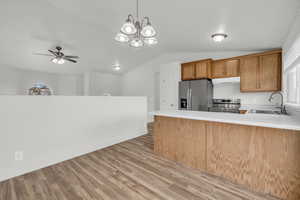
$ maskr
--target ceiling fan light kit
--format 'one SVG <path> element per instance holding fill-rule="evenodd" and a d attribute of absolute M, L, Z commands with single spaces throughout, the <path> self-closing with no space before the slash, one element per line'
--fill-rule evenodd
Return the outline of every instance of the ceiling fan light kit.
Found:
<path fill-rule="evenodd" d="M 76 63 L 78 62 L 74 59 L 79 59 L 79 57 L 78 56 L 66 55 L 62 52 L 62 47 L 58 46 L 53 50 L 49 49 L 48 52 L 52 53 L 50 54 L 37 54 L 35 55 L 49 56 L 54 57 L 51 59 L 51 63 L 52 62 L 56 64 L 60 64 L 60 65 L 65 63 L 67 61 L 74 63 Z"/>
<path fill-rule="evenodd" d="M 50 60 L 52 61 L 52 62 L 56 64 L 64 64 L 65 62 L 66 61 L 62 58 L 58 58 L 56 57 Z"/>
<path fill-rule="evenodd" d="M 137 0 L 137 14 L 136 19 L 132 16 L 134 15 L 129 14 L 128 17 L 125 22 L 122 26 L 120 32 L 116 35 L 115 40 L 122 43 L 127 43 L 132 47 L 138 48 L 147 45 L 149 46 L 154 45 L 158 43 L 158 41 L 156 37 L 157 34 L 155 29 L 154 28 L 151 24 L 149 17 L 145 17 L 141 20 L 140 21 L 139 14 L 139 0 Z"/>

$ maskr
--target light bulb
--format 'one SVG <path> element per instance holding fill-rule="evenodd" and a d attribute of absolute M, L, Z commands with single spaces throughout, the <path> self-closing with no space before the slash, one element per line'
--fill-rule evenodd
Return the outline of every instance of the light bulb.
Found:
<path fill-rule="evenodd" d="M 216 42 L 220 42 L 224 40 L 224 39 L 228 37 L 226 34 L 215 34 L 213 35 L 212 36 L 213 40 Z"/>
<path fill-rule="evenodd" d="M 137 48 L 143 46 L 143 41 L 142 41 L 139 39 L 134 39 L 130 42 L 130 46 Z"/>
<path fill-rule="evenodd" d="M 143 30 L 142 28 L 141 34 L 145 37 L 152 37 L 156 35 L 156 32 L 154 28 L 150 25 L 145 25 L 147 26 L 143 27 Z"/>
<path fill-rule="evenodd" d="M 118 33 L 115 38 L 116 41 L 121 42 L 128 42 L 129 41 L 129 37 L 126 35 L 122 33 Z"/>
<path fill-rule="evenodd" d="M 138 31 L 137 30 L 135 26 L 132 22 L 126 22 L 121 28 L 121 32 L 122 32 L 129 35 L 134 34 Z"/>
<path fill-rule="evenodd" d="M 64 64 L 65 62 L 66 61 L 62 58 L 56 57 L 57 58 L 53 58 L 51 61 L 56 64 Z"/>
<path fill-rule="evenodd" d="M 64 64 L 65 62 L 66 61 L 62 58 L 60 58 L 59 60 L 58 58 L 57 64 Z"/>
<path fill-rule="evenodd" d="M 53 58 L 51 61 L 56 64 L 57 64 L 58 60 L 57 58 Z"/>
<path fill-rule="evenodd" d="M 158 40 L 154 37 L 150 38 L 145 38 L 144 40 L 145 44 L 150 45 L 154 45 L 158 43 Z"/>

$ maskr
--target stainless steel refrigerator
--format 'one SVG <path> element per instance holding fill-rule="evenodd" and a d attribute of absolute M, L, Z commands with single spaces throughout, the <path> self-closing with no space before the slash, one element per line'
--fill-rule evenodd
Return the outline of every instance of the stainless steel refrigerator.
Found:
<path fill-rule="evenodd" d="M 202 80 L 183 81 L 179 82 L 179 110 L 183 110 L 204 111 L 209 111 L 210 107 L 212 106 L 213 92 L 213 85 L 211 80 L 209 79 L 200 79 Z"/>

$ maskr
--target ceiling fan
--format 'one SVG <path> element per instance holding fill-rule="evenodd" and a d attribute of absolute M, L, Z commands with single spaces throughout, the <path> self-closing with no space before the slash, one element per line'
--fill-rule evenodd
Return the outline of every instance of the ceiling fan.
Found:
<path fill-rule="evenodd" d="M 39 53 L 35 55 L 50 56 L 54 57 L 50 60 L 54 63 L 57 64 L 63 64 L 66 62 L 64 61 L 69 61 L 73 63 L 77 63 L 77 60 L 74 59 L 79 59 L 79 56 L 67 55 L 65 55 L 62 51 L 62 47 L 58 46 L 53 50 L 49 49 L 48 51 L 52 54 L 39 54 Z"/>

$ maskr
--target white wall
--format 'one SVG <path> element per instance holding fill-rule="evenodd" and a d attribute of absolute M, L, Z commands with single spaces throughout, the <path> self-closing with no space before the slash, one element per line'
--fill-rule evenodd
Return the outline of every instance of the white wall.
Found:
<path fill-rule="evenodd" d="M 121 94 L 121 76 L 119 75 L 115 75 L 106 73 L 92 72 L 89 77 L 90 79 L 90 95 L 93 96 L 101 96 L 109 94 L 112 96 L 120 96 Z"/>
<path fill-rule="evenodd" d="M 160 110 L 176 110 L 178 107 L 178 92 L 179 92 L 178 88 L 178 84 L 181 78 L 181 67 L 180 63 L 170 63 L 161 65 L 160 70 L 160 93 L 159 97 L 160 97 L 159 101 L 160 105 Z"/>
<path fill-rule="evenodd" d="M 59 74 L 43 72 L 28 70 L 20 69 L 12 67 L 3 67 L 3 65 L 0 69 L 0 95 L 27 95 L 28 89 L 32 87 L 35 83 L 44 83 L 52 89 L 54 95 L 65 96 L 102 96 L 105 94 L 110 94 L 113 96 L 121 96 L 121 76 L 106 73 L 94 72 L 90 72 L 82 74 Z"/>
<path fill-rule="evenodd" d="M 26 95 L 29 89 L 36 83 L 42 82 L 49 86 L 53 91 L 54 95 L 82 95 L 82 75 L 76 75 L 58 74 L 28 70 L 18 69 L 17 68 L 1 66 L 0 71 L 0 95 Z"/>
<path fill-rule="evenodd" d="M 65 96 L 82 96 L 83 94 L 83 83 L 82 85 L 83 80 L 83 76 L 81 75 L 60 74 L 59 74 L 58 77 L 56 90 L 54 94 L 56 95 Z"/>
<path fill-rule="evenodd" d="M 155 75 L 156 69 L 158 65 L 154 63 L 150 63 L 139 67 L 134 70 L 127 73 L 122 76 L 122 95 L 127 96 L 143 96 L 147 97 L 148 112 L 149 111 L 151 111 L 155 110 L 155 97 L 159 94 L 155 94 Z M 149 122 L 152 121 L 152 117 L 153 116 L 149 115 L 148 120 Z"/>
<path fill-rule="evenodd" d="M 0 101 L 0 119 L 1 123 L 0 130 L 1 139 L 0 140 L 0 181 L 51 165 L 81 155 L 124 141 L 146 134 L 147 110 L 146 97 L 77 97 L 55 96 L 43 97 L 39 96 L 1 96 Z M 23 152 L 23 161 L 15 161 L 15 153 L 19 151 Z"/>

